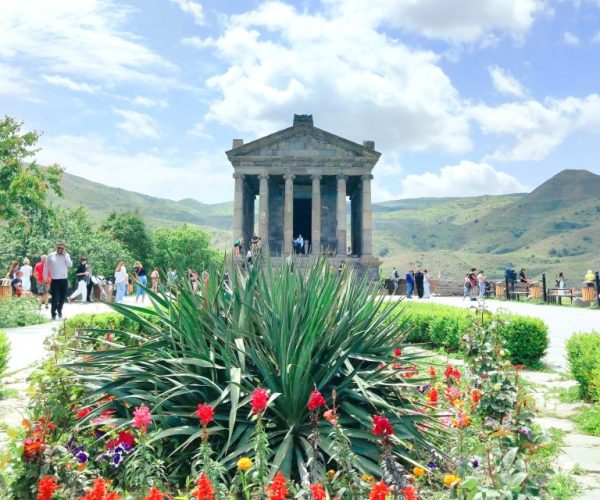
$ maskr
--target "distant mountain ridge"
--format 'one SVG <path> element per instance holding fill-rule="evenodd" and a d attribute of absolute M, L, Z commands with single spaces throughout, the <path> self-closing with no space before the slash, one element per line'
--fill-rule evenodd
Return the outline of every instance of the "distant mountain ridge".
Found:
<path fill-rule="evenodd" d="M 433 274 L 459 276 L 472 265 L 487 268 L 492 275 L 499 274 L 506 266 L 525 267 L 534 273 L 545 271 L 551 274 L 561 270 L 574 277 L 589 267 L 600 268 L 600 258 L 597 250 L 600 243 L 600 176 L 585 170 L 563 170 L 530 192 L 495 196 L 403 199 L 373 204 L 374 250 L 384 261 L 384 273 L 394 265 L 401 267 L 428 267 Z M 107 186 L 65 173 L 62 184 L 66 197 L 52 199 L 60 205 L 67 207 L 85 206 L 97 223 L 112 211 L 137 210 L 151 227 L 172 227 L 184 223 L 199 226 L 211 233 L 216 246 L 225 249 L 231 245 L 232 203 L 206 204 L 190 198 L 174 201 Z"/>

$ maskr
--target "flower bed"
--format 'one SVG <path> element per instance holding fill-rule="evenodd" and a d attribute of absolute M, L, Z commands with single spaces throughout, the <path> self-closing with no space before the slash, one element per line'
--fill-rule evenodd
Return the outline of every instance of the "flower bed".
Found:
<path fill-rule="evenodd" d="M 13 442 L 8 481 L 14 498 L 154 499 L 165 498 L 313 498 L 441 498 L 468 497 L 494 489 L 505 494 L 543 495 L 547 483 L 542 462 L 535 461 L 542 439 L 531 425 L 532 403 L 520 384 L 519 374 L 504 357 L 503 322 L 489 322 L 471 329 L 465 343 L 468 366 L 438 365 L 405 347 L 398 322 L 386 321 L 395 308 L 372 300 L 369 286 L 320 265 L 303 276 L 284 269 L 281 274 L 264 276 L 259 268 L 247 275 L 231 271 L 232 293 L 227 293 L 215 282 L 204 299 L 183 288 L 174 300 L 165 294 L 152 295 L 155 311 L 116 305 L 117 311 L 139 328 L 132 332 L 100 331 L 84 332 L 66 327 L 49 341 L 50 353 L 42 368 L 34 376 L 29 416 Z"/>
<path fill-rule="evenodd" d="M 24 326 L 39 324 L 49 321 L 41 314 L 39 301 L 35 298 L 31 297 L 26 297 L 14 298 L 0 300 L 0 328 L 4 328 Z"/>
<path fill-rule="evenodd" d="M 408 331 L 407 342 L 426 343 L 435 347 L 440 347 L 449 352 L 457 352 L 461 350 L 462 335 L 472 327 L 476 317 L 477 312 L 456 307 L 433 304 L 422 304 L 403 300 L 397 307 L 405 312 L 399 319 Z M 539 319 L 510 314 L 498 314 L 495 318 L 502 319 L 501 334 L 511 355 L 511 361 L 515 364 L 521 364 L 532 366 L 539 364 L 547 349 L 549 342 L 547 325 Z"/>

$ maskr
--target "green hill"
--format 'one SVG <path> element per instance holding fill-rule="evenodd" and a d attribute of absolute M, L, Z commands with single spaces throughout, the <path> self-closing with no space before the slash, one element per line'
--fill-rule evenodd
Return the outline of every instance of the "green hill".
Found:
<path fill-rule="evenodd" d="M 528 194 L 455 198 L 423 198 L 391 201 L 373 204 L 374 244 L 375 252 L 383 261 L 382 272 L 388 273 L 392 265 L 404 269 L 410 267 L 426 267 L 433 275 L 460 277 L 471 266 L 482 268 L 492 277 L 500 277 L 507 266 L 527 268 L 532 277 L 544 271 L 551 276 L 563 270 L 568 279 L 578 282 L 588 268 L 600 269 L 600 257 L 597 250 L 600 243 L 600 176 L 584 170 L 564 170 Z M 60 205 L 69 207 L 86 206 L 94 221 L 99 221 L 112 211 L 137 210 L 146 220 L 150 227 L 173 226 L 185 223 L 210 231 L 216 246 L 225 250 L 231 242 L 232 203 L 206 204 L 190 199 L 175 201 L 145 195 L 92 182 L 66 173 L 63 180 L 64 198 L 54 200 Z"/>

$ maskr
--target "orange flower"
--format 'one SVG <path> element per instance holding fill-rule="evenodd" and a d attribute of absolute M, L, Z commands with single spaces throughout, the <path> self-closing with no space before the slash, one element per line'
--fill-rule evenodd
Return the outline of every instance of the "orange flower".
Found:
<path fill-rule="evenodd" d="M 480 401 L 481 397 L 481 392 L 475 389 L 471 392 L 471 397 L 473 404 L 476 404 Z"/>
<path fill-rule="evenodd" d="M 198 500 L 214 500 L 214 489 L 210 481 L 203 471 L 197 483 L 197 489 L 191 495 Z"/>
<path fill-rule="evenodd" d="M 288 490 L 286 486 L 286 480 L 281 471 L 279 471 L 276 475 L 267 489 L 268 497 L 269 500 L 285 500 L 288 493 Z"/>
<path fill-rule="evenodd" d="M 330 409 L 328 410 L 327 410 L 323 413 L 323 417 L 332 425 L 336 425 L 337 423 L 337 418 L 334 410 Z"/>
<path fill-rule="evenodd" d="M 374 484 L 371 489 L 369 499 L 372 500 L 386 500 L 387 496 L 391 491 L 386 484 L 382 481 Z"/>
<path fill-rule="evenodd" d="M 420 477 L 424 476 L 426 472 L 425 471 L 422 467 L 418 467 L 418 466 L 413 468 L 413 474 L 416 476 Z"/>

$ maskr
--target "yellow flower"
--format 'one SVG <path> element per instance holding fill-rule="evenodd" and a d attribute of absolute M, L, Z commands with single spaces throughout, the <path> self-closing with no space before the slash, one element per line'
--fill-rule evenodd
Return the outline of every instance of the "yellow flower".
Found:
<path fill-rule="evenodd" d="M 446 486 L 451 487 L 461 482 L 461 478 L 453 474 L 449 474 L 444 477 L 443 481 Z"/>
<path fill-rule="evenodd" d="M 328 477 L 332 480 L 336 473 L 336 471 L 335 470 L 328 470 L 327 473 Z"/>
<path fill-rule="evenodd" d="M 237 461 L 237 467 L 242 471 L 246 471 L 248 470 L 252 467 L 253 463 L 251 459 L 246 457 L 243 457 Z"/>
<path fill-rule="evenodd" d="M 373 482 L 374 480 L 374 476 L 366 474 L 363 474 L 362 476 L 362 480 L 366 482 Z"/>
<path fill-rule="evenodd" d="M 424 469 L 420 467 L 414 467 L 413 470 L 413 474 L 416 476 L 421 477 L 425 475 L 426 473 Z"/>

